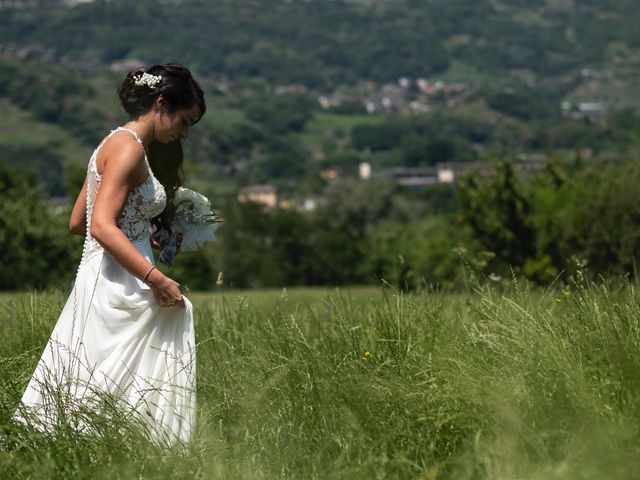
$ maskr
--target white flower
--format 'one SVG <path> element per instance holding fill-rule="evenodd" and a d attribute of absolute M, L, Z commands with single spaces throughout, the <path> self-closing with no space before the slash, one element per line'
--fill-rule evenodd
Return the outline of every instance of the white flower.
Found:
<path fill-rule="evenodd" d="M 179 234 L 182 238 L 181 251 L 195 251 L 205 243 L 216 240 L 215 232 L 218 226 L 222 221 L 212 210 L 209 200 L 198 192 L 185 188 L 179 187 L 176 192 L 174 199 L 175 215 L 169 230 L 161 229 L 155 234 L 162 247 L 159 260 L 166 265 L 171 266 L 177 252 L 177 240 Z"/>
<path fill-rule="evenodd" d="M 203 195 L 195 191 L 185 188 L 180 187 L 176 192 L 174 201 L 176 209 L 175 212 L 176 218 L 194 224 L 199 225 L 217 223 L 219 222 L 215 214 L 213 214 L 209 200 Z"/>
<path fill-rule="evenodd" d="M 154 89 L 161 80 L 163 78 L 159 75 L 153 75 L 148 73 L 144 73 L 134 78 L 134 82 L 136 86 L 141 86 L 145 85 L 152 89 Z"/>

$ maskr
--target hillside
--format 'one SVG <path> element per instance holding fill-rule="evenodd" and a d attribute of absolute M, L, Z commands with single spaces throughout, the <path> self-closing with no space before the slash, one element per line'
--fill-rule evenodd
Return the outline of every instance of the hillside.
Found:
<path fill-rule="evenodd" d="M 364 79 L 382 81 L 394 80 L 401 76 L 422 77 L 445 73 L 453 68 L 464 73 L 494 79 L 510 75 L 532 78 L 566 75 L 578 68 L 600 66 L 612 56 L 620 58 L 630 55 L 640 47 L 638 1 L 552 0 L 523 1 L 467 0 L 321 1 L 192 0 L 188 1 L 142 0 L 133 3 L 123 0 L 99 0 L 70 7 L 68 2 L 25 0 L 1 3 L 3 21 L 0 27 L 0 42 L 6 46 L 30 47 L 35 54 L 85 68 L 96 68 L 127 57 L 137 58 L 148 63 L 177 59 L 204 74 L 240 79 L 260 78 L 277 84 L 300 83 L 310 86 L 327 88 Z"/>
<path fill-rule="evenodd" d="M 635 128 L 640 122 L 633 112 L 639 108 L 640 35 L 636 30 L 640 2 L 607 2 L 559 0 L 528 2 L 415 0 L 309 1 L 141 0 L 133 4 L 122 0 L 79 2 L 44 0 L 0 1 L 0 48 L 0 102 L 7 115 L 0 136 L 0 163 L 35 169 L 51 165 L 44 183 L 50 196 L 76 191 L 88 153 L 105 132 L 123 120 L 114 93 L 127 65 L 178 60 L 194 69 L 206 90 L 209 112 L 186 144 L 191 176 L 203 189 L 233 195 L 242 184 L 273 183 L 291 195 L 321 194 L 327 181 L 319 179 L 323 169 L 337 169 L 341 175 L 354 176 L 359 162 L 368 161 L 376 173 L 392 167 L 432 167 L 438 163 L 484 160 L 487 155 L 557 154 L 573 157 L 576 151 L 607 157 L 626 158 L 638 147 Z"/>

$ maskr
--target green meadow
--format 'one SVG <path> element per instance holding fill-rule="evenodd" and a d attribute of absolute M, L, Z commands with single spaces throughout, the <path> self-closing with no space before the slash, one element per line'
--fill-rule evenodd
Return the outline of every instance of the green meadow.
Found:
<path fill-rule="evenodd" d="M 193 479 L 624 479 L 637 478 L 640 465 L 640 297 L 636 285 L 629 283 L 614 285 L 576 283 L 570 287 L 537 291 L 517 281 L 505 287 L 485 287 L 457 295 L 426 291 L 407 295 L 388 288 L 330 290 L 298 289 L 249 292 L 234 291 L 192 295 L 196 310 L 198 423 L 194 441 L 184 449 L 164 450 L 149 444 L 129 417 L 85 411 L 95 434 L 81 434 L 63 425 L 49 435 L 12 423 L 10 419 L 66 297 L 64 293 L 30 293 L 0 296 L 0 473 L 2 479 L 103 479 L 160 478 Z"/>

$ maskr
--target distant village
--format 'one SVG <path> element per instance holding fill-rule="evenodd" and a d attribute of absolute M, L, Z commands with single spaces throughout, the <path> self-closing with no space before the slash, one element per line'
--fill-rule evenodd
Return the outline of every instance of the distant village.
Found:
<path fill-rule="evenodd" d="M 485 162 L 454 162 L 440 163 L 433 167 L 399 167 L 384 169 L 374 173 L 370 164 L 366 162 L 360 163 L 358 177 L 360 181 L 367 181 L 372 178 L 387 179 L 412 190 L 419 190 L 437 184 L 447 184 L 453 188 L 457 180 L 462 175 L 469 172 L 475 172 L 482 176 L 491 176 L 495 170 L 492 164 Z M 281 197 L 281 193 L 276 186 L 269 184 L 250 185 L 240 189 L 237 197 L 239 202 L 253 202 L 261 204 L 268 209 L 294 209 L 304 211 L 313 211 L 322 200 L 317 197 L 308 197 L 298 203 Z M 522 155 L 513 166 L 516 173 L 523 177 L 528 177 L 541 170 L 546 166 L 547 157 L 543 154 Z M 340 175 L 340 171 L 336 166 L 323 170 L 320 174 L 325 180 L 330 181 L 337 179 Z"/>
<path fill-rule="evenodd" d="M 362 80 L 353 85 L 330 92 L 323 92 L 312 90 L 301 84 L 275 86 L 273 91 L 275 95 L 290 94 L 300 94 L 309 95 L 317 101 L 321 108 L 328 110 L 346 106 L 352 106 L 370 114 L 403 113 L 427 113 L 436 108 L 453 108 L 464 104 L 473 91 L 471 83 L 467 81 L 448 82 L 423 78 L 400 77 L 394 82 L 381 84 L 368 80 Z M 33 60 L 50 64 L 54 64 L 75 70 L 95 73 L 106 69 L 118 73 L 125 73 L 145 65 L 141 59 L 126 58 L 103 65 L 96 59 L 91 60 L 74 58 L 64 55 L 60 56 L 52 49 L 43 45 L 32 45 L 0 44 L 0 55 L 12 58 Z M 605 104 L 597 99 L 573 103 L 565 100 L 561 104 L 563 115 L 573 118 L 586 118 L 595 122 L 606 121 L 607 111 Z M 216 88 L 223 94 L 230 94 L 234 87 L 232 80 L 222 78 L 216 82 Z M 598 72 L 586 67 L 579 72 L 584 79 L 593 76 Z M 73 5 L 92 0 L 67 0 L 64 5 Z M 15 0 L 11 2 L 0 0 L 0 11 L 3 3 L 26 4 L 30 2 Z"/>
<path fill-rule="evenodd" d="M 396 82 L 381 84 L 363 79 L 354 85 L 329 92 L 314 91 L 303 85 L 281 85 L 273 88 L 274 95 L 297 94 L 308 95 L 315 99 L 322 109 L 329 111 L 345 106 L 351 106 L 366 114 L 425 113 L 441 108 L 452 108 L 464 104 L 473 92 L 472 84 L 465 81 L 449 82 L 419 78 L 400 77 Z M 359 179 L 364 182 L 372 178 L 385 178 L 411 189 L 419 189 L 438 184 L 455 185 L 456 179 L 466 171 L 475 171 L 482 175 L 490 175 L 493 167 L 485 162 L 441 163 L 431 167 L 397 167 L 373 172 L 371 164 L 364 162 L 359 165 Z M 144 65 L 141 60 L 133 58 L 122 59 L 105 66 L 96 62 L 56 56 L 52 50 L 40 45 L 24 46 L 10 44 L 0 45 L 0 56 L 22 59 L 30 59 L 63 66 L 79 71 L 98 72 L 106 69 L 122 74 Z M 250 201 L 263 204 L 267 209 L 290 208 L 310 211 L 315 209 L 320 199 L 308 198 L 297 204 L 285 199 L 274 185 L 261 185 L 249 185 L 239 190 L 237 197 L 240 202 Z M 608 113 L 605 104 L 597 100 L 573 103 L 565 100 L 560 105 L 563 115 L 568 118 L 584 118 L 596 123 L 605 121 Z M 513 166 L 519 174 L 526 176 L 544 167 L 547 157 L 543 154 L 526 154 Z M 339 166 L 330 166 L 321 171 L 320 176 L 328 182 L 340 177 L 342 173 Z M 216 88 L 223 94 L 231 94 L 235 86 L 229 79 L 217 79 Z M 593 70 L 584 68 L 580 73 L 583 78 L 596 74 Z M 70 0 L 65 3 L 69 5 L 88 0 Z"/>

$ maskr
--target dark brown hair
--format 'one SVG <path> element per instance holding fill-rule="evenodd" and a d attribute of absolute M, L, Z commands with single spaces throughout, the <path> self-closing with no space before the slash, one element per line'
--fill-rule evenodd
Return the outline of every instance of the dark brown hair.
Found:
<path fill-rule="evenodd" d="M 189 109 L 198 104 L 200 116 L 196 121 L 206 112 L 203 90 L 193 78 L 191 72 L 184 66 L 177 64 L 161 64 L 145 68 L 140 68 L 129 73 L 118 90 L 120 101 L 125 111 L 134 119 L 150 111 L 157 97 L 162 95 L 166 102 L 168 111 L 172 112 L 181 109 Z M 145 84 L 137 85 L 135 81 L 145 73 L 160 77 L 160 81 L 152 87 Z"/>
<path fill-rule="evenodd" d="M 199 106 L 200 115 L 194 123 L 198 121 L 206 111 L 203 91 L 187 68 L 178 64 L 162 64 L 144 68 L 140 68 L 129 73 L 118 90 L 120 101 L 125 111 L 134 119 L 149 112 L 158 96 L 162 95 L 166 102 L 167 110 L 171 112 L 183 109 L 191 109 L 195 104 Z M 184 179 L 183 165 L 183 152 L 180 138 L 167 144 L 154 142 L 148 146 L 148 159 L 154 175 L 164 186 L 167 196 L 167 206 L 163 212 L 151 221 L 157 229 L 164 228 L 170 232 L 170 224 L 174 215 L 173 200 L 177 189 L 182 183 Z M 137 85 L 135 81 L 145 73 L 160 77 L 159 81 L 152 87 L 146 84 Z"/>
<path fill-rule="evenodd" d="M 184 180 L 183 161 L 183 153 L 181 139 L 176 140 L 166 144 L 158 142 L 151 143 L 148 148 L 148 157 L 149 163 L 154 175 L 164 187 L 167 198 L 167 205 L 160 215 L 152 219 L 152 224 L 158 229 L 163 228 L 171 232 L 170 225 L 174 215 L 174 210 L 173 201 L 177 190 L 182 184 Z"/>

